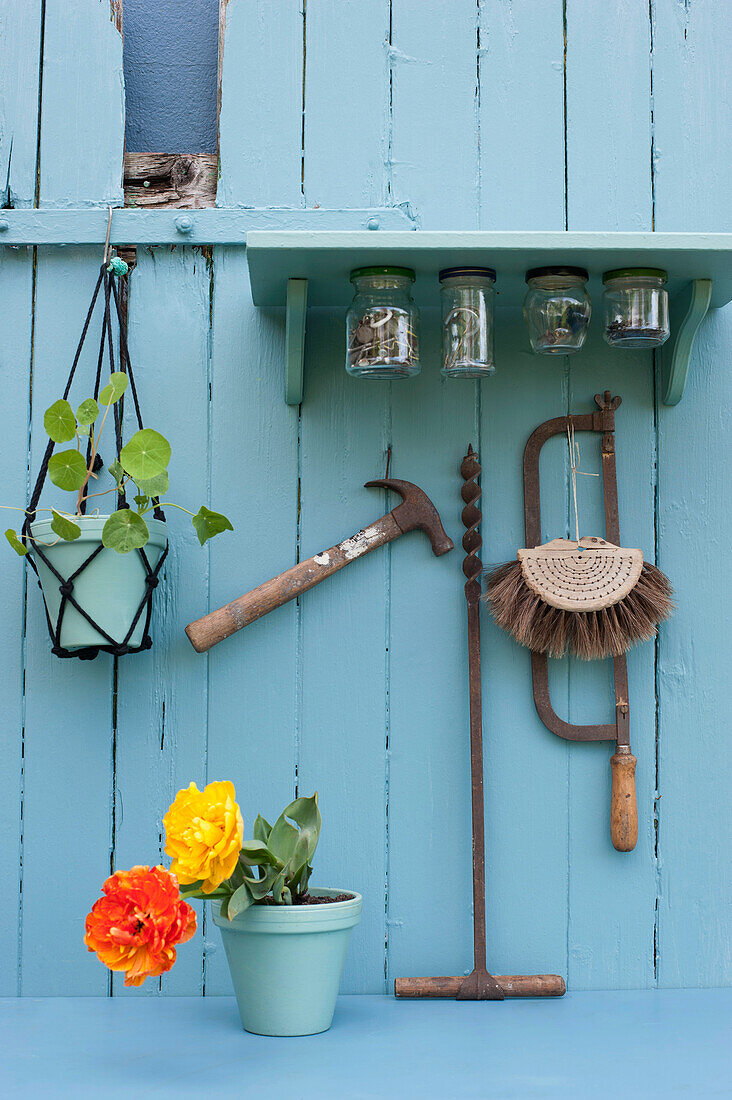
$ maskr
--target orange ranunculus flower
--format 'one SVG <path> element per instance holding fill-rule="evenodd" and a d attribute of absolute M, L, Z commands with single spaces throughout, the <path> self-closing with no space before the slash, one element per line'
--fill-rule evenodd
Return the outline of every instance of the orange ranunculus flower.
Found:
<path fill-rule="evenodd" d="M 179 792 L 163 820 L 166 836 L 166 853 L 172 857 L 171 871 L 176 874 L 181 884 L 186 885 L 201 881 L 201 892 L 211 893 L 234 872 L 243 841 L 243 823 L 233 784 L 229 781 L 217 781 L 208 784 L 203 791 L 199 791 L 195 783 Z"/>
<path fill-rule="evenodd" d="M 103 886 L 103 896 L 96 901 L 86 919 L 84 941 L 90 951 L 96 952 L 101 961 L 112 971 L 126 971 L 125 986 L 140 986 L 148 976 L 157 976 L 171 969 L 176 959 L 175 945 L 189 940 L 197 930 L 194 910 L 180 898 L 176 877 L 163 867 L 136 866 L 128 871 L 118 871 L 106 880 Z"/>

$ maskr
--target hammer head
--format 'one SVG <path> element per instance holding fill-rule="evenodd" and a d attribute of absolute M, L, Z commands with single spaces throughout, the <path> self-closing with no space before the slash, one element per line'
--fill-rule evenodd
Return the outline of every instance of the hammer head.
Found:
<path fill-rule="evenodd" d="M 367 482 L 365 487 L 377 487 L 389 489 L 399 493 L 404 501 L 391 511 L 391 515 L 403 533 L 417 528 L 422 530 L 428 535 L 435 556 L 443 555 L 454 548 L 454 544 L 445 532 L 437 510 L 426 494 L 416 485 L 407 481 L 396 479 L 381 479 Z"/>

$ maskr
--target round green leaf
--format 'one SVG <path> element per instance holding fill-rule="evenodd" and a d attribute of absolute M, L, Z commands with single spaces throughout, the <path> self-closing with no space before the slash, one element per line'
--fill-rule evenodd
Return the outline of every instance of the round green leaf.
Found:
<path fill-rule="evenodd" d="M 109 463 L 108 469 L 109 473 L 119 485 L 122 481 L 124 476 L 124 472 L 120 463 L 116 459 Z"/>
<path fill-rule="evenodd" d="M 148 479 L 156 477 L 166 469 L 171 455 L 170 445 L 163 435 L 152 429 L 142 429 L 137 432 L 122 449 L 119 456 L 123 467 L 136 482 L 140 479 Z"/>
<path fill-rule="evenodd" d="M 75 523 L 52 508 L 52 516 L 51 527 L 52 531 L 65 541 L 73 541 L 80 537 L 81 533 L 80 527 Z"/>
<path fill-rule="evenodd" d="M 110 375 L 109 383 L 102 389 L 99 395 L 99 400 L 102 405 L 109 405 L 115 403 L 124 393 L 127 387 L 128 381 L 128 377 L 126 373 L 122 372 L 115 372 Z"/>
<path fill-rule="evenodd" d="M 233 526 L 227 517 L 222 514 L 210 510 L 202 505 L 199 511 L 192 519 L 200 544 L 204 545 L 207 540 L 226 530 L 233 530 Z"/>
<path fill-rule="evenodd" d="M 86 463 L 80 452 L 73 450 L 67 450 L 52 455 L 49 461 L 48 470 L 51 481 L 58 487 L 64 490 L 71 491 L 80 489 L 85 482 L 87 471 Z"/>
<path fill-rule="evenodd" d="M 92 398 L 88 398 L 81 403 L 77 409 L 76 418 L 80 425 L 90 425 L 95 421 L 99 414 L 99 404 Z"/>
<path fill-rule="evenodd" d="M 149 531 L 142 517 L 131 509 L 120 509 L 112 514 L 106 522 L 102 532 L 102 541 L 104 546 L 112 549 L 119 553 L 126 553 L 145 546 L 149 539 Z"/>
<path fill-rule="evenodd" d="M 145 479 L 137 479 L 136 483 L 141 493 L 149 497 L 158 497 L 168 492 L 169 484 L 169 476 L 167 470 L 154 477 Z"/>
<path fill-rule="evenodd" d="M 11 546 L 21 557 L 28 553 L 28 548 L 22 543 L 13 529 L 7 529 L 5 533 L 6 538 Z"/>
<path fill-rule="evenodd" d="M 63 399 L 59 399 L 47 409 L 44 415 L 44 427 L 51 440 L 57 443 L 67 442 L 73 439 L 76 433 L 76 419 L 69 403 Z"/>

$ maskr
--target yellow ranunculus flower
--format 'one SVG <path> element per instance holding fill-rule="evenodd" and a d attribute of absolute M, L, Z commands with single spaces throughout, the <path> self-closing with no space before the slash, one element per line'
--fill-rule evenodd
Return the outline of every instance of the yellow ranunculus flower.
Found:
<path fill-rule="evenodd" d="M 163 820 L 166 836 L 165 852 L 172 857 L 171 871 L 177 876 L 181 885 L 189 885 L 200 880 L 202 893 L 211 893 L 232 874 L 237 863 L 243 838 L 243 821 L 236 799 L 235 789 L 231 781 L 217 781 L 208 784 L 203 791 L 199 791 L 195 783 L 179 791 Z"/>

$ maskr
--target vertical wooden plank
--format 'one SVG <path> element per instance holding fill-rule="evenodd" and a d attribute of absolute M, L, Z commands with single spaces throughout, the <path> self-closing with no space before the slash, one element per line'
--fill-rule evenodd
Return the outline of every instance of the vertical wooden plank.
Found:
<path fill-rule="evenodd" d="M 608 988 L 652 985 L 655 895 L 653 800 L 655 784 L 655 697 L 653 644 L 629 654 L 631 745 L 638 760 L 637 791 L 640 824 L 638 845 L 632 854 L 615 852 L 609 837 L 610 743 L 570 745 L 569 806 L 569 882 L 568 983 L 571 988 Z M 647 8 L 621 0 L 583 4 L 569 0 L 567 7 L 567 105 L 568 229 L 651 229 L 650 34 Z M 602 340 L 602 301 L 598 287 L 590 333 L 581 354 L 570 359 L 570 404 L 573 411 L 594 408 L 593 395 L 608 388 L 625 399 L 617 418 L 617 461 L 622 545 L 641 547 L 647 560 L 654 560 L 655 466 L 651 355 L 611 351 Z M 570 722 L 614 721 L 610 662 L 570 662 Z M 601 480 L 582 476 L 579 480 L 582 534 L 604 533 Z M 600 471 L 598 436 L 579 439 L 586 470 Z"/>
<path fill-rule="evenodd" d="M 220 125 L 221 177 L 217 205 L 263 206 L 302 205 L 303 9 L 299 0 L 287 0 L 275 6 L 265 0 L 230 0 L 226 12 L 226 21 Z"/>
<path fill-rule="evenodd" d="M 573 988 L 631 988 L 652 986 L 654 979 L 654 928 L 656 896 L 654 809 L 655 779 L 655 645 L 651 643 L 634 648 L 628 655 L 631 748 L 637 759 L 636 788 L 639 819 L 639 839 L 633 853 L 618 853 L 610 841 L 610 759 L 615 743 L 575 744 L 570 746 L 570 791 L 569 962 L 568 983 Z M 591 410 L 594 394 L 608 388 L 623 398 L 616 420 L 617 473 L 622 545 L 641 548 L 646 560 L 655 561 L 654 533 L 655 455 L 651 353 L 631 351 L 614 352 L 603 343 L 600 325 L 594 325 L 581 358 L 572 363 L 570 389 L 572 409 Z M 570 722 L 614 722 L 611 662 L 570 661 Z M 579 477 L 578 492 L 582 533 L 604 533 L 601 478 Z M 583 470 L 601 472 L 600 435 L 579 436 Z"/>
<path fill-rule="evenodd" d="M 482 637 L 485 764 L 488 964 L 499 973 L 566 972 L 567 888 L 567 747 L 540 723 L 533 704 L 529 655 L 498 629 L 485 611 Z M 565 228 L 564 159 L 563 16 L 561 0 L 536 6 L 493 1 L 481 3 L 480 68 L 481 226 L 499 229 Z M 522 456 L 526 440 L 538 423 L 567 409 L 567 361 L 549 362 L 531 354 L 526 330 L 519 313 L 500 311 L 496 326 L 496 376 L 480 384 L 480 453 L 483 471 L 483 559 L 486 565 L 513 558 L 524 542 Z M 549 538 L 566 532 L 565 453 L 553 440 L 542 455 L 542 534 Z M 565 662 L 551 663 L 551 694 L 557 709 L 565 712 L 568 688 Z M 536 922 L 536 897 L 540 897 L 543 919 Z M 467 737 L 467 714 L 461 722 L 462 737 Z M 541 806 L 541 815 L 529 811 L 531 806 Z"/>
<path fill-rule="evenodd" d="M 124 135 L 124 91 L 122 57 L 122 38 L 115 24 L 113 8 L 107 0 L 45 0 L 45 13 L 40 164 L 40 200 L 42 205 L 61 207 L 70 206 L 123 205 L 122 162 Z M 93 156 L 83 154 L 93 148 Z"/>
<path fill-rule="evenodd" d="M 215 507 L 230 517 L 236 531 L 227 539 L 211 544 L 210 607 L 216 607 L 293 565 L 297 554 L 298 474 L 298 410 L 285 405 L 282 398 L 282 367 L 284 352 L 284 318 L 281 311 L 260 311 L 252 305 L 245 254 L 241 248 L 218 250 L 215 255 L 211 415 L 211 497 Z M 297 609 L 294 602 L 259 621 L 198 659 L 209 663 L 207 780 L 230 778 L 235 784 L 247 831 L 260 811 L 271 822 L 294 795 L 294 738 L 297 689 Z M 205 992 L 230 992 L 230 981 L 218 932 L 209 921 L 206 932 Z"/>
<path fill-rule="evenodd" d="M 367 4 L 344 4 L 336 0 L 309 0 L 306 9 L 306 86 L 304 128 L 304 186 L 307 206 L 376 206 L 385 203 L 385 161 L 387 153 L 389 98 L 388 60 L 389 1 L 381 0 Z"/>
<path fill-rule="evenodd" d="M 409 202 L 422 220 L 421 228 L 468 229 L 477 227 L 478 143 L 477 108 L 477 68 L 478 8 L 475 0 L 455 0 L 451 5 L 413 0 L 391 0 L 391 30 L 389 46 L 391 87 L 387 187 L 393 202 Z"/>
<path fill-rule="evenodd" d="M 732 842 L 732 809 L 729 796 L 730 753 L 728 732 L 730 657 L 724 626 L 732 610 L 724 547 L 730 523 L 730 440 L 728 411 L 732 397 L 732 383 L 725 367 L 732 338 L 732 311 L 728 306 L 707 318 L 697 340 L 685 394 L 679 406 L 658 408 L 659 484 L 659 563 L 674 583 L 677 607 L 674 618 L 662 631 L 659 646 L 659 828 L 660 886 L 658 932 L 658 983 L 663 986 L 717 986 L 732 981 L 729 915 L 732 903 L 728 856 Z M 660 230 L 732 230 L 728 200 L 732 148 L 729 125 L 728 57 L 732 48 L 732 27 L 718 5 L 706 2 L 683 4 L 654 0 L 654 112 L 656 159 L 656 227 Z"/>
<path fill-rule="evenodd" d="M 342 988 L 350 992 L 383 992 L 385 964 L 386 759 L 388 551 L 382 551 L 348 569 L 300 601 L 301 688 L 297 751 L 298 789 L 302 794 L 319 789 L 324 824 L 313 883 L 357 889 L 364 897 L 363 915 L 349 952 Z M 329 0 L 311 0 L 306 9 L 305 188 L 306 203 L 329 207 L 366 206 L 385 202 L 387 116 L 389 99 L 388 56 L 389 4 L 384 0 L 367 5 L 339 4 Z M 362 485 L 368 478 L 384 476 L 390 388 L 348 377 L 344 367 L 344 314 L 310 310 L 306 399 L 301 410 L 300 503 L 300 548 L 303 558 L 354 533 L 398 502 Z M 365 857 L 354 862 L 354 844 L 360 844 Z"/>
<path fill-rule="evenodd" d="M 479 78 L 480 228 L 539 230 L 564 227 L 564 207 L 563 10 L 562 0 L 545 0 L 541 5 L 518 3 L 513 0 L 479 0 Z"/>
<path fill-rule="evenodd" d="M 416 533 L 398 542 L 391 552 L 388 743 L 388 977 L 429 972 L 456 973 L 470 959 L 470 836 L 465 629 L 459 550 L 435 560 L 427 539 Z M 450 5 L 392 0 L 392 138 L 389 163 L 394 201 L 408 201 L 425 228 L 475 227 L 478 216 L 478 145 L 476 112 L 477 6 L 469 0 Z M 439 320 L 432 309 L 422 316 L 421 375 L 415 380 L 392 386 L 392 474 L 417 483 L 436 504 L 448 533 L 459 540 L 459 462 L 476 430 L 476 386 L 445 384 L 439 376 Z M 439 922 L 425 888 L 431 869 L 439 868 Z"/>
<path fill-rule="evenodd" d="M 569 230 L 646 230 L 651 228 L 651 146 L 650 61 L 650 27 L 648 6 L 633 0 L 566 0 L 567 167 Z"/>
<path fill-rule="evenodd" d="M 26 632 L 26 693 L 21 988 L 25 995 L 102 994 L 109 988 L 108 974 L 82 944 L 84 918 L 110 868 L 111 660 L 106 654 L 89 663 L 52 657 L 40 595 L 34 583 L 29 591 Z M 107 4 L 91 0 L 45 0 L 44 61 L 40 151 L 40 202 L 58 206 L 75 206 L 98 202 L 120 202 L 124 121 L 121 40 Z M 101 259 L 98 249 L 38 249 L 32 399 L 30 468 L 35 477 L 45 446 L 43 411 L 62 391 L 89 302 Z M 96 356 L 91 339 L 80 363 L 72 400 L 91 391 Z M 55 490 L 46 493 L 46 501 L 67 497 Z M 83 157 L 79 151 L 93 146 L 94 157 Z M 53 898 L 53 916 L 49 919 L 49 898 Z"/>
<path fill-rule="evenodd" d="M 184 625 L 200 615 L 208 594 L 208 547 L 201 548 L 189 517 L 175 508 L 168 508 L 169 551 L 162 582 L 156 592 L 152 625 L 153 649 L 120 660 L 118 676 L 115 786 L 115 866 L 123 869 L 138 863 L 169 863 L 163 851 L 162 818 L 177 791 L 195 779 L 200 787 L 205 778 L 207 699 L 207 665 L 193 650 L 183 632 Z M 156 427 L 168 437 L 172 448 L 170 499 L 194 512 L 209 501 L 209 466 L 208 449 L 210 276 L 206 257 L 190 249 L 139 249 L 137 266 L 130 278 L 130 352 L 146 427 Z M 180 952 L 174 969 L 162 979 L 163 992 L 179 996 L 201 993 L 203 936 L 200 930 L 195 939 Z M 115 978 L 115 993 L 157 994 L 160 983 L 152 980 L 133 992 Z M 127 438 L 138 426 L 127 408 Z"/>
<path fill-rule="evenodd" d="M 108 987 L 108 973 L 83 945 L 84 919 L 110 869 L 111 716 L 112 657 L 102 654 L 91 663 L 52 656 L 41 595 L 33 574 L 28 574 L 25 695 L 21 991 L 26 996 L 65 995 L 104 995 Z M 43 411 L 61 395 L 97 275 L 100 257 L 97 249 L 38 249 L 30 458 L 31 476 L 34 482 L 47 441 L 43 428 Z M 92 336 L 78 366 L 78 380 L 70 394 L 74 407 L 92 391 L 99 339 Z M 68 507 L 68 495 L 50 485 L 40 502 Z"/>
<path fill-rule="evenodd" d="M 0 618 L 4 625 L 0 641 L 0 754 L 3 764 L 0 774 L 0 834 L 4 837 L 0 852 L 0 875 L 6 886 L 6 900 L 0 920 L 0 996 L 14 996 L 18 993 L 20 933 L 19 922 L 22 826 L 24 689 L 23 641 L 25 613 L 25 562 L 6 548 L 4 564 L 5 581 L 0 592 Z M 0 326 L 0 400 L 5 411 L 4 429 L 0 441 L 0 461 L 3 471 L 3 505 L 22 509 L 26 502 L 28 427 L 28 405 L 32 312 L 32 255 L 30 249 L 6 249 L 0 254 L 0 313 L 14 322 Z M 10 527 L 20 531 L 24 513 L 2 510 L 2 531 Z"/>
<path fill-rule="evenodd" d="M 357 889 L 364 897 L 363 921 L 355 933 L 344 977 L 344 991 L 377 993 L 384 991 L 385 901 L 385 771 L 386 627 L 388 551 L 382 550 L 349 567 L 300 600 L 300 628 L 302 663 L 301 706 L 298 743 L 298 786 L 301 794 L 319 791 L 324 824 L 313 884 Z M 303 408 L 301 458 L 301 557 L 307 557 L 353 534 L 397 504 L 399 498 L 362 486 L 367 479 L 384 476 L 385 435 L 388 418 L 388 387 L 349 377 L 344 368 L 343 316 L 312 310 L 309 338 L 318 351 L 308 375 L 307 403 Z"/>
<path fill-rule="evenodd" d="M 0 205 L 4 207 L 31 207 L 35 197 L 38 124 L 39 67 L 41 33 L 41 0 L 36 0 L 20 5 L 11 0 L 0 0 L 0 72 L 14 75 L 3 80 L 0 92 Z"/>

